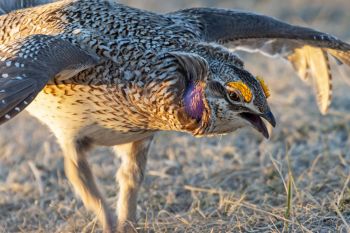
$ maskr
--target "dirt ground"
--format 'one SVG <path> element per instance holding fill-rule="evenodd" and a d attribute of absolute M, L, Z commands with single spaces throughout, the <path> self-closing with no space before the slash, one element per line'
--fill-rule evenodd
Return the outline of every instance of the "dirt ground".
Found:
<path fill-rule="evenodd" d="M 269 101 L 279 124 L 271 131 L 271 140 L 265 140 L 251 129 L 244 129 L 226 136 L 196 139 L 189 135 L 172 132 L 159 133 L 151 150 L 146 178 L 138 202 L 138 232 L 349 232 L 350 218 L 350 136 L 350 69 L 339 72 L 334 68 L 334 99 L 328 115 L 320 116 L 311 89 L 297 78 L 290 65 L 280 60 L 268 59 L 262 56 L 241 54 L 251 72 L 264 76 L 270 87 L 272 95 Z M 61 152 L 53 135 L 41 123 L 24 112 L 10 122 L 0 127 L 0 232 L 100 232 L 101 228 L 92 214 L 88 213 L 73 192 L 64 174 Z M 350 42 L 350 2 L 346 0 L 285 1 L 277 0 L 192 1 L 178 0 L 159 1 L 125 0 L 125 4 L 162 12 L 196 6 L 239 8 L 271 15 L 290 22 L 311 26 L 330 33 Z M 89 158 L 100 184 L 111 205 L 115 206 L 117 190 L 115 182 L 115 173 L 119 162 L 109 148 L 97 148 Z"/>

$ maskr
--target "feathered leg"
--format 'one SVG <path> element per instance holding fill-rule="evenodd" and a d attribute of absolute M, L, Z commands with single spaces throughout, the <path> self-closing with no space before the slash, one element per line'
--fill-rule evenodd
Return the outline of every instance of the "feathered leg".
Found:
<path fill-rule="evenodd" d="M 117 173 L 117 181 L 119 184 L 119 194 L 117 206 L 118 224 L 118 232 L 134 232 L 132 225 L 136 220 L 137 195 L 141 184 L 143 180 L 147 160 L 147 156 L 151 142 L 153 137 L 149 137 L 149 138 L 131 143 L 115 146 L 114 148 L 117 153 L 121 159 L 121 165 Z"/>
<path fill-rule="evenodd" d="M 103 198 L 98 189 L 88 163 L 86 159 L 86 154 L 85 154 L 90 147 L 90 144 L 88 140 L 80 140 L 73 143 L 61 143 L 62 148 L 64 153 L 64 159 L 65 169 L 66 175 L 69 180 L 73 186 L 75 190 L 81 198 L 84 204 L 88 209 L 93 211 L 96 215 L 103 226 L 104 232 L 109 233 L 114 232 L 114 221 L 115 217 L 113 215 L 109 210 Z"/>

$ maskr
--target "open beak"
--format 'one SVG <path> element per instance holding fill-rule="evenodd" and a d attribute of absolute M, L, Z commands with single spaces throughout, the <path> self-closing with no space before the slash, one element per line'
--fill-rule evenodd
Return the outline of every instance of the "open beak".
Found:
<path fill-rule="evenodd" d="M 261 133 L 264 137 L 268 139 L 269 138 L 269 134 L 266 126 L 263 120 L 261 119 L 263 118 L 267 121 L 274 127 L 276 126 L 276 121 L 274 116 L 271 111 L 266 112 L 268 113 L 262 114 L 257 114 L 246 112 L 241 113 L 239 114 L 242 118 L 250 123 L 253 128 L 254 128 Z"/>

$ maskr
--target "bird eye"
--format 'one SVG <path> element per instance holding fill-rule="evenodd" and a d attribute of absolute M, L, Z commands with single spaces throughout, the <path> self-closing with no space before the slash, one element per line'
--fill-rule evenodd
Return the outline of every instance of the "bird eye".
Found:
<path fill-rule="evenodd" d="M 239 95 L 239 94 L 234 91 L 232 91 L 228 93 L 228 96 L 231 101 L 236 102 L 240 102 L 241 100 L 240 96 Z"/>
<path fill-rule="evenodd" d="M 246 84 L 241 81 L 232 81 L 234 82 L 229 82 L 226 84 L 227 92 L 229 94 L 227 94 L 230 101 L 239 102 L 243 102 L 250 103 L 252 99 L 253 95 L 250 89 L 247 84 Z"/>

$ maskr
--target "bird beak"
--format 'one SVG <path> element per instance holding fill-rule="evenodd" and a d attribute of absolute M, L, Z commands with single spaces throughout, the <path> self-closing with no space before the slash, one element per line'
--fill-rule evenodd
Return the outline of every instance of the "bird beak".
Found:
<path fill-rule="evenodd" d="M 239 113 L 240 117 L 249 122 L 252 127 L 258 131 L 267 139 L 269 138 L 269 134 L 266 126 L 263 120 L 261 119 L 263 118 L 266 120 L 274 127 L 276 126 L 276 121 L 274 116 L 270 110 L 263 114 L 256 114 L 247 112 Z"/>
<path fill-rule="evenodd" d="M 269 110 L 268 112 L 260 116 L 266 120 L 274 127 L 276 126 L 276 121 L 274 116 L 272 112 Z"/>

